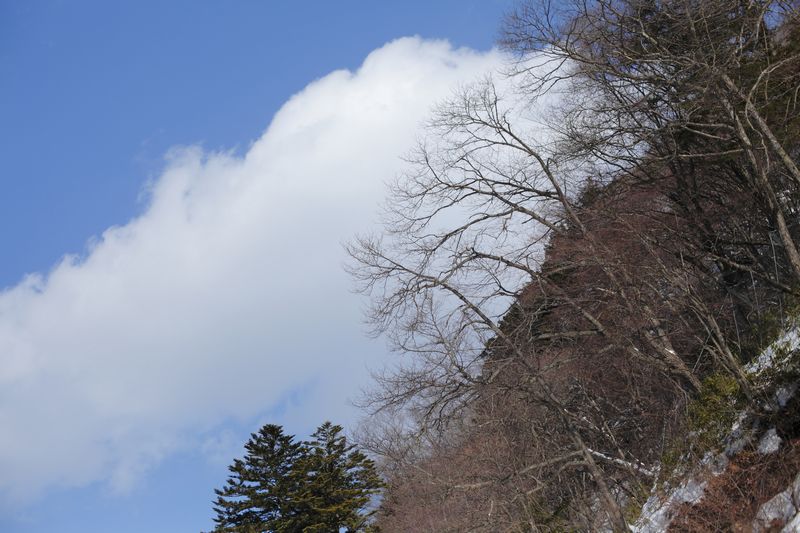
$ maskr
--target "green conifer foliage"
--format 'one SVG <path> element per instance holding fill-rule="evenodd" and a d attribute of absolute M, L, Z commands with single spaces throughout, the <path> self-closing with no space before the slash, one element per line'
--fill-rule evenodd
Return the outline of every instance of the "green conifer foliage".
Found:
<path fill-rule="evenodd" d="M 224 488 L 216 490 L 217 498 L 214 508 L 217 515 L 215 532 L 240 533 L 266 533 L 270 532 L 293 533 L 351 532 L 368 531 L 368 522 L 373 513 L 368 510 L 371 499 L 383 485 L 373 463 L 341 434 L 343 428 L 326 421 L 317 430 L 309 441 L 296 443 L 293 436 L 285 435 L 281 426 L 266 425 L 247 442 L 245 459 L 235 459 L 229 469 L 231 473 Z"/>
<path fill-rule="evenodd" d="M 246 454 L 244 459 L 235 459 L 229 469 L 231 473 L 224 488 L 215 490 L 217 497 L 214 509 L 217 514 L 215 531 L 245 533 L 275 530 L 279 519 L 290 510 L 288 507 L 293 489 L 291 472 L 294 464 L 301 454 L 301 445 L 294 442 L 293 436 L 285 435 L 281 426 L 267 424 L 257 433 L 253 434 L 245 446 Z"/>
<path fill-rule="evenodd" d="M 369 514 L 365 512 L 371 498 L 380 488 L 382 483 L 376 472 L 374 463 L 352 445 L 347 443 L 340 426 L 326 422 L 317 429 L 310 441 L 305 443 L 304 453 L 296 465 L 295 474 L 299 477 L 297 485 L 300 489 L 295 497 L 299 511 L 294 530 L 310 533 L 338 531 L 342 528 L 349 532 L 364 531 Z"/>

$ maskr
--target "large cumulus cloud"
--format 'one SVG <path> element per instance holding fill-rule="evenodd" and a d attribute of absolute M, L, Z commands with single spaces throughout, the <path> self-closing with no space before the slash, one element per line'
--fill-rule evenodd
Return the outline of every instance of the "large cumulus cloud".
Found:
<path fill-rule="evenodd" d="M 171 151 L 164 173 L 149 186 L 147 207 L 138 218 L 103 232 L 80 256 L 67 256 L 47 274 L 33 274 L 0 295 L 0 500 L 7 502 L 34 497 L 47 488 L 76 486 L 103 480 L 123 489 L 161 459 L 213 432 L 226 420 L 251 418 L 288 402 L 290 416 L 309 426 L 324 418 L 345 419 L 349 416 L 346 398 L 367 381 L 366 366 L 381 346 L 362 339 L 359 299 L 349 293 L 340 243 L 374 222 L 375 205 L 384 194 L 383 183 L 401 169 L 401 155 L 412 146 L 419 125 L 432 105 L 458 85 L 497 67 L 503 59 L 497 52 L 480 53 L 409 37 L 391 43 L 371 53 L 357 72 L 337 71 L 309 85 L 284 105 L 263 135 L 242 155 L 205 152 L 195 146 Z"/>

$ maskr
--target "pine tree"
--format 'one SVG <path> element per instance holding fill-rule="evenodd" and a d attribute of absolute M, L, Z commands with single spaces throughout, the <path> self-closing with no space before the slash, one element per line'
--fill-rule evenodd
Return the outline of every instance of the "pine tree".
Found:
<path fill-rule="evenodd" d="M 276 530 L 281 517 L 292 512 L 287 508 L 291 500 L 290 496 L 293 491 L 291 471 L 302 451 L 301 445 L 294 442 L 294 436 L 284 435 L 281 426 L 267 424 L 257 433 L 253 434 L 245 446 L 246 454 L 244 459 L 235 459 L 229 469 L 231 473 L 224 488 L 215 490 L 217 497 L 214 510 L 217 514 L 215 531 L 222 532 L 251 533 Z"/>
<path fill-rule="evenodd" d="M 263 533 L 267 532 L 294 533 L 321 533 L 338 532 L 343 529 L 351 533 L 367 531 L 371 514 L 368 510 L 371 499 L 383 485 L 373 463 L 341 434 L 343 428 L 326 421 L 314 433 L 310 441 L 296 443 L 293 436 L 284 435 L 281 426 L 266 425 L 247 442 L 245 459 L 236 459 L 229 468 L 231 474 L 224 489 L 214 491 L 217 495 L 214 509 L 217 515 L 215 532 L 238 533 Z"/>
<path fill-rule="evenodd" d="M 368 520 L 372 513 L 366 512 L 371 499 L 381 488 L 382 482 L 376 471 L 374 463 L 341 435 L 342 427 L 325 421 L 316 431 L 309 442 L 304 443 L 305 449 L 295 468 L 296 484 L 299 488 L 295 502 L 298 514 L 291 522 L 290 530 L 308 533 L 318 533 L 338 531 L 343 528 L 348 532 L 364 531 Z"/>

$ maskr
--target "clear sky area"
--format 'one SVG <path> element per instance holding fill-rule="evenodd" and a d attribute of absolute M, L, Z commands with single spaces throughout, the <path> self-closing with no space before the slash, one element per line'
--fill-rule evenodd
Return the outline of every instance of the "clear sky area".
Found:
<path fill-rule="evenodd" d="M 289 2 L 236 0 L 0 1 L 0 243 L 5 251 L 0 267 L 0 493 L 0 533 L 193 532 L 211 529 L 213 489 L 224 484 L 227 465 L 240 454 L 247 435 L 268 421 L 304 437 L 326 418 L 351 428 L 360 415 L 349 403 L 387 357 L 384 341 L 367 339 L 360 316 L 364 302 L 350 291 L 341 243 L 373 228 L 386 182 L 404 169 L 401 156 L 411 148 L 431 107 L 461 85 L 500 68 L 503 58 L 493 47 L 503 14 L 514 6 L 510 0 Z"/>

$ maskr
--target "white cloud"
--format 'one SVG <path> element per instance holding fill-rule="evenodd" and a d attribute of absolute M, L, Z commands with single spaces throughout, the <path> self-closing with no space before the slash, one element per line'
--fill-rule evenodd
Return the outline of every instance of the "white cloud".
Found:
<path fill-rule="evenodd" d="M 383 347 L 362 338 L 360 300 L 350 293 L 340 243 L 373 223 L 376 203 L 383 197 L 383 182 L 401 169 L 400 155 L 411 147 L 419 124 L 435 101 L 448 95 L 453 87 L 501 64 L 501 54 L 452 49 L 447 43 L 408 38 L 395 41 L 370 54 L 358 72 L 337 71 L 311 84 L 285 104 L 268 128 L 243 157 L 222 153 L 205 153 L 194 147 L 173 150 L 163 173 L 152 185 L 148 207 L 140 217 L 103 232 L 83 257 L 66 256 L 48 275 L 32 275 L 0 296 L 0 501 L 26 500 L 49 488 L 76 486 L 102 480 L 121 490 L 135 481 L 143 471 L 191 441 L 200 449 L 226 439 L 206 440 L 226 420 L 260 416 L 300 389 L 313 392 L 292 401 L 286 419 L 309 428 L 327 417 L 338 421 L 351 415 L 345 399 L 367 380 L 365 367 Z"/>

